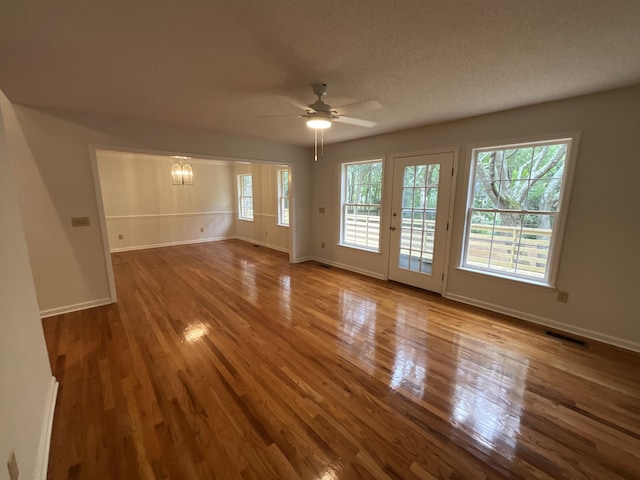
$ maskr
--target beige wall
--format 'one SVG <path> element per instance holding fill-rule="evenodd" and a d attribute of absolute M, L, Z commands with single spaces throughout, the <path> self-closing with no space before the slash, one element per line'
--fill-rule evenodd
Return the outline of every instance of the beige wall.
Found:
<path fill-rule="evenodd" d="M 294 173 L 301 183 L 294 185 L 295 200 L 300 205 L 293 215 L 300 215 L 294 238 L 293 260 L 307 257 L 311 254 L 306 248 L 310 234 L 310 222 L 300 213 L 308 211 L 310 199 L 308 183 L 310 174 L 307 149 L 253 139 L 179 128 L 51 110 L 43 110 L 15 106 L 17 117 L 25 134 L 27 144 L 32 156 L 19 164 L 16 172 L 20 202 L 40 309 L 44 316 L 110 302 L 108 275 L 90 157 L 90 144 L 119 147 L 123 149 L 160 151 L 195 156 L 252 160 L 292 164 Z M 92 219 L 89 227 L 72 228 L 70 218 L 84 215 Z"/>
<path fill-rule="evenodd" d="M 237 238 L 284 251 L 289 251 L 289 228 L 278 225 L 277 210 L 278 195 L 277 172 L 287 166 L 264 163 L 234 163 L 200 159 L 190 159 L 194 172 L 194 186 L 175 186 L 171 184 L 170 169 L 171 159 L 167 156 L 97 149 L 96 154 L 110 250 L 117 251 L 231 238 Z M 254 221 L 238 219 L 237 177 L 241 172 L 253 175 L 254 199 Z"/>
<path fill-rule="evenodd" d="M 218 240 L 234 237 L 234 223 L 233 180 L 231 163 L 210 160 L 190 159 L 194 174 L 193 186 L 172 185 L 170 171 L 172 160 L 169 156 L 114 151 L 98 150 L 96 154 L 109 242 L 111 252 L 176 244 Z"/>
<path fill-rule="evenodd" d="M 14 115 L 12 106 L 0 91 L 0 170 L 2 174 L 0 189 L 0 223 L 3 227 L 0 237 L 0 344 L 0 461 L 0 478 L 9 478 L 5 464 L 12 449 L 15 453 L 23 479 L 43 479 L 46 473 L 47 449 L 39 447 L 41 439 L 47 438 L 48 419 L 52 412 L 56 384 L 51 374 L 38 308 L 14 180 L 14 164 L 31 161 L 30 153 Z"/>
<path fill-rule="evenodd" d="M 278 195 L 277 172 L 283 169 L 283 166 L 256 163 L 248 165 L 234 165 L 233 173 L 235 208 L 235 229 L 237 238 L 283 251 L 289 251 L 289 227 L 278 225 Z M 241 174 L 251 174 L 253 183 L 254 217 L 253 221 L 238 219 L 237 190 L 238 184 L 237 177 Z"/>
<path fill-rule="evenodd" d="M 375 254 L 337 246 L 339 235 L 340 162 L 386 157 L 383 211 L 388 210 L 391 190 L 389 157 L 393 154 L 459 146 L 459 152 L 450 263 L 447 268 L 446 296 L 640 351 L 640 313 L 636 301 L 640 263 L 640 216 L 636 182 L 640 176 L 640 144 L 637 139 L 640 122 L 640 87 L 634 87 L 415 129 L 327 146 L 323 159 L 314 165 L 313 174 L 315 189 L 312 203 L 313 251 L 316 257 L 377 276 L 387 276 L 388 241 L 382 241 L 383 254 Z M 563 304 L 556 301 L 556 292 L 459 270 L 466 201 L 469 145 L 541 135 L 559 135 L 573 131 L 582 131 L 564 241 L 558 273 L 557 287 L 570 293 L 569 303 Z M 389 220 L 388 215 L 382 219 L 382 234 L 388 236 Z M 318 207 L 326 207 L 326 215 L 318 214 Z M 325 250 L 319 247 L 324 240 Z"/>

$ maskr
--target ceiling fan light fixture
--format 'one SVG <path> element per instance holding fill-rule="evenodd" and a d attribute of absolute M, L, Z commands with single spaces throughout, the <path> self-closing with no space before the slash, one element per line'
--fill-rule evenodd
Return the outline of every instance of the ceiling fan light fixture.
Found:
<path fill-rule="evenodd" d="M 330 128 L 332 124 L 330 116 L 316 113 L 308 115 L 306 123 L 309 128 L 316 129 L 323 129 Z"/>

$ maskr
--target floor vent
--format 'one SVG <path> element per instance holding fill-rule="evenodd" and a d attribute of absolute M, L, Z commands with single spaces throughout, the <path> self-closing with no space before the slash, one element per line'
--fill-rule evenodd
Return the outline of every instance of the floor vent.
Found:
<path fill-rule="evenodd" d="M 548 336 L 561 340 L 573 343 L 575 344 L 586 348 L 589 345 L 585 341 L 552 331 L 547 331 L 544 332 Z"/>
<path fill-rule="evenodd" d="M 322 268 L 329 269 L 331 268 L 331 266 L 326 264 L 319 263 L 318 266 Z"/>

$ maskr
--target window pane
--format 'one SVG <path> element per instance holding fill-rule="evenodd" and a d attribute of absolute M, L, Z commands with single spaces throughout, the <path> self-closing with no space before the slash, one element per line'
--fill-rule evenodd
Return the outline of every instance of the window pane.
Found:
<path fill-rule="evenodd" d="M 289 197 L 285 197 L 281 199 L 281 223 L 284 225 L 289 225 Z"/>
<path fill-rule="evenodd" d="M 253 212 L 252 191 L 251 187 L 252 179 L 251 175 L 244 174 L 238 176 L 238 211 L 239 209 L 238 217 L 244 219 L 253 219 Z"/>
<path fill-rule="evenodd" d="M 534 159 L 534 174 L 536 173 L 541 176 L 542 179 L 547 179 L 556 178 L 561 179 L 563 176 L 566 158 L 567 146 L 566 144 L 559 144 L 557 145 L 552 145 L 541 148 L 535 150 L 537 155 Z"/>
<path fill-rule="evenodd" d="M 438 180 L 439 166 L 429 165 L 419 165 L 417 166 L 405 167 L 405 180 L 409 179 L 402 192 L 403 206 L 401 213 L 400 242 L 400 253 L 397 267 L 431 275 L 432 269 L 435 223 L 438 192 Z"/>
<path fill-rule="evenodd" d="M 472 195 L 468 201 L 468 209 L 467 243 L 463 262 L 465 266 L 476 267 L 514 276 L 514 278 L 548 279 L 554 223 L 559 209 L 568 142 L 564 141 L 553 144 L 530 144 L 515 148 L 497 148 L 490 150 L 475 152 L 475 167 L 472 180 L 474 187 Z M 498 212 L 480 212 L 475 209 L 490 209 Z M 550 212 L 543 215 L 529 212 Z"/>
<path fill-rule="evenodd" d="M 526 215 L 524 218 L 522 231 L 519 241 L 518 259 L 516 267 L 518 272 L 535 276 L 543 277 L 548 264 L 549 251 L 551 240 L 551 226 L 553 222 L 553 215 Z"/>
<path fill-rule="evenodd" d="M 516 180 L 500 182 L 500 199 L 499 203 L 495 208 L 511 210 L 520 210 L 524 208 L 524 204 L 527 197 L 529 186 L 529 179 L 523 180 Z"/>
<path fill-rule="evenodd" d="M 438 193 L 438 188 L 436 187 L 432 187 L 427 190 L 427 194 L 426 203 L 427 208 L 434 209 L 437 207 Z"/>
<path fill-rule="evenodd" d="M 414 186 L 415 170 L 415 166 L 411 166 L 409 167 L 405 167 L 403 186 L 405 187 L 409 187 Z"/>
<path fill-rule="evenodd" d="M 518 239 L 522 220 L 522 215 L 508 214 L 497 214 L 500 218 L 500 222 L 496 221 L 492 232 L 491 247 L 489 266 L 494 270 L 502 272 L 515 272 L 515 262 L 517 258 Z"/>
<path fill-rule="evenodd" d="M 414 188 L 410 187 L 404 187 L 403 190 L 403 202 L 402 207 L 405 208 L 412 208 L 414 205 Z"/>
<path fill-rule="evenodd" d="M 531 187 L 528 195 L 526 208 L 529 210 L 557 211 L 559 207 L 560 196 L 562 183 L 561 178 L 557 178 L 555 179 L 538 181 Z"/>
<path fill-rule="evenodd" d="M 428 175 L 426 185 L 430 187 L 438 187 L 439 183 L 440 164 L 431 164 L 428 168 Z"/>
<path fill-rule="evenodd" d="M 277 174 L 278 184 L 278 190 L 279 194 L 278 201 L 278 224 L 284 226 L 289 226 L 289 219 L 288 204 L 289 200 L 288 195 L 289 190 L 288 185 L 288 170 L 278 170 Z"/>
<path fill-rule="evenodd" d="M 381 190 L 382 180 L 382 161 L 351 164 L 345 164 L 343 168 L 343 178 L 344 190 L 343 194 L 342 243 L 365 248 L 379 249 L 380 213 Z"/>
<path fill-rule="evenodd" d="M 467 264 L 488 268 L 490 259 L 493 233 L 493 229 L 495 221 L 496 213 L 482 213 L 476 212 L 473 216 L 468 236 L 467 259 Z"/>
<path fill-rule="evenodd" d="M 492 190 L 492 182 L 476 182 L 474 191 L 473 204 L 473 208 L 482 208 L 491 209 L 496 208 L 496 204 L 494 200 L 496 197 L 495 193 Z"/>
<path fill-rule="evenodd" d="M 418 187 L 422 187 L 426 186 L 427 180 L 427 169 L 426 165 L 418 165 L 416 166 L 415 175 L 415 186 Z"/>

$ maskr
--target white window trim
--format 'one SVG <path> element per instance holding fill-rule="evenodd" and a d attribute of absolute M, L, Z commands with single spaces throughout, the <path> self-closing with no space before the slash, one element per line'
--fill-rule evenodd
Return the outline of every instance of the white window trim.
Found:
<path fill-rule="evenodd" d="M 238 220 L 253 222 L 254 221 L 255 213 L 250 217 L 243 216 L 244 211 L 243 204 L 243 198 L 250 198 L 243 196 L 243 177 L 252 177 L 252 193 L 251 197 L 252 207 L 252 213 L 253 211 L 253 176 L 254 175 L 245 173 L 243 174 L 238 174 L 237 178 L 238 198 Z"/>
<path fill-rule="evenodd" d="M 277 170 L 277 182 L 278 198 L 277 213 L 278 221 L 277 225 L 283 227 L 290 227 L 290 217 L 291 211 L 289 207 L 289 223 L 284 223 L 283 218 L 283 210 L 282 205 L 283 199 L 287 199 L 290 207 L 290 195 L 284 196 L 282 194 L 282 176 L 283 172 L 287 172 L 288 187 L 287 190 L 290 193 L 289 170 L 290 169 L 286 168 Z"/>
<path fill-rule="evenodd" d="M 338 246 L 361 251 L 380 254 L 382 241 L 382 204 L 384 192 L 384 185 L 385 163 L 383 158 L 375 158 L 373 159 L 361 160 L 345 162 L 341 163 L 340 174 L 341 185 L 340 196 L 340 236 Z M 379 233 L 378 248 L 372 248 L 360 245 L 352 244 L 345 242 L 345 216 L 346 206 L 345 199 L 347 188 L 347 178 L 345 174 L 347 167 L 351 165 L 368 164 L 371 163 L 381 163 L 382 168 L 381 175 L 381 202 L 378 206 L 380 213 L 380 228 Z"/>
<path fill-rule="evenodd" d="M 539 136 L 481 143 L 468 146 L 466 173 L 467 187 L 467 195 L 465 209 L 465 225 L 458 269 L 468 272 L 492 277 L 522 284 L 555 289 L 567 220 L 580 137 L 580 132 L 566 132 L 560 134 Z M 553 230 L 549 248 L 551 258 L 546 278 L 538 280 L 530 277 L 523 277 L 513 274 L 496 272 L 479 267 L 465 265 L 468 240 L 469 223 L 471 219 L 469 213 L 473 195 L 475 173 L 474 168 L 475 164 L 474 160 L 476 152 L 486 150 L 514 148 L 522 147 L 532 144 L 540 145 L 557 143 L 568 140 L 569 145 L 566 153 L 564 175 L 560 193 L 560 208 L 557 214 L 557 225 Z"/>

